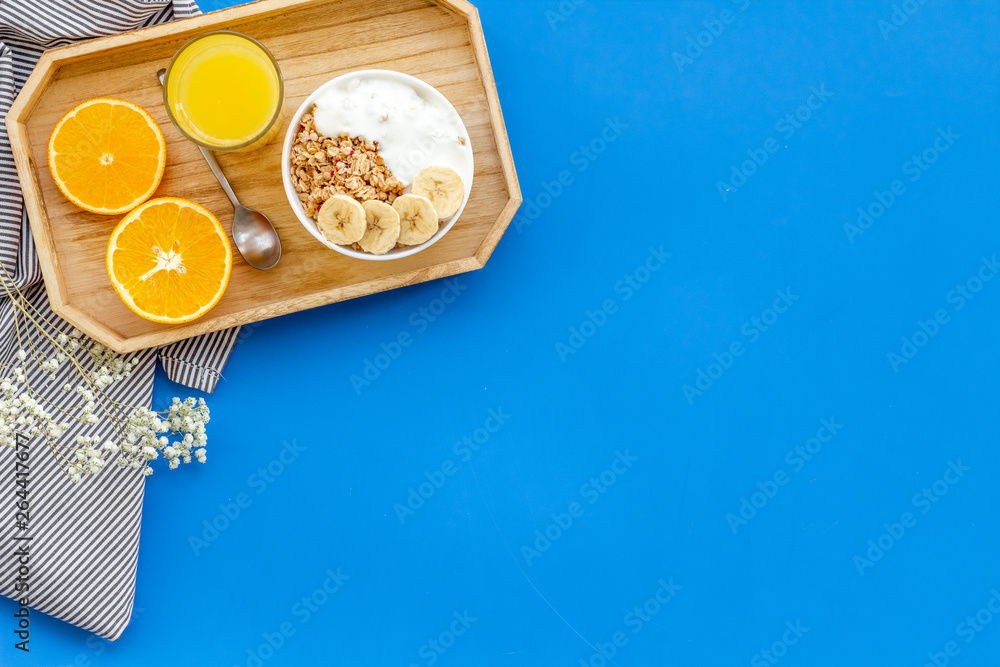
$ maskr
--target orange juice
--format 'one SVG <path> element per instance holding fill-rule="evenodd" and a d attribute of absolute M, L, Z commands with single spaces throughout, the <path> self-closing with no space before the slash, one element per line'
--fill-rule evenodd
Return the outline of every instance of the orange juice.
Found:
<path fill-rule="evenodd" d="M 279 129 L 283 91 L 280 70 L 270 53 L 253 39 L 238 33 L 224 31 L 205 34 L 187 43 L 174 57 L 167 72 L 164 91 L 167 107 L 175 124 L 189 139 L 214 150 L 245 150 L 263 146 Z"/>

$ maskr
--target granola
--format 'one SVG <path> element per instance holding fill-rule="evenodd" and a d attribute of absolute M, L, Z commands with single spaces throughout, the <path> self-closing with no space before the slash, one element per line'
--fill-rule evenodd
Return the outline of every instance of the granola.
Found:
<path fill-rule="evenodd" d="M 306 216 L 314 217 L 325 201 L 338 194 L 350 196 L 362 203 L 372 199 L 392 204 L 403 192 L 404 186 L 385 165 L 382 157 L 379 153 L 379 144 L 358 136 L 352 137 L 345 133 L 335 139 L 321 135 L 315 129 L 313 113 L 302 115 L 298 134 L 291 150 L 291 177 L 293 185 L 305 209 Z"/>

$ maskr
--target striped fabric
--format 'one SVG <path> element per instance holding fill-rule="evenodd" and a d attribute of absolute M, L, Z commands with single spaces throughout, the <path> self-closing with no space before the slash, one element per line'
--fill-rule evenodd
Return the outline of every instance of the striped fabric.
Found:
<path fill-rule="evenodd" d="M 29 606 L 115 641 L 129 622 L 133 604 L 144 482 L 138 473 L 113 465 L 73 486 L 58 468 L 44 441 L 29 443 L 29 519 L 27 531 L 15 528 L 15 451 L 0 447 L 0 594 L 16 599 L 27 597 Z M 5 114 L 44 49 L 197 14 L 200 8 L 190 0 L 0 0 L 0 120 Z M 130 355 L 139 361 L 130 378 L 109 386 L 109 396 L 125 404 L 150 405 L 156 359 L 160 359 L 170 379 L 209 392 L 214 389 L 223 366 L 237 339 L 237 328 Z M 68 333 L 72 327 L 51 313 L 22 201 L 5 126 L 0 123 L 0 260 L 29 301 L 59 329 Z M 9 364 L 18 350 L 18 332 L 24 341 L 30 327 L 17 313 L 6 296 L 0 299 L 0 364 Z M 63 403 L 62 385 L 73 380 L 72 364 L 66 362 L 51 382 L 37 366 L 29 381 L 45 395 Z M 13 537 L 30 537 L 28 591 L 15 593 L 19 564 Z M 73 428 L 63 436 L 68 443 L 80 435 L 99 435 L 103 441 L 113 436 L 107 420 L 94 426 Z M 92 360 L 80 355 L 81 364 L 92 367 Z"/>

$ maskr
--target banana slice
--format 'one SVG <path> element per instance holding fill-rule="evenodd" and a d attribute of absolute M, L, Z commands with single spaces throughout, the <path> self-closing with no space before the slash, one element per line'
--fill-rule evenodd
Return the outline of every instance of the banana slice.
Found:
<path fill-rule="evenodd" d="M 361 205 L 365 211 L 367 225 L 365 233 L 359 242 L 360 247 L 367 252 L 377 255 L 384 255 L 396 245 L 401 229 L 400 215 L 393 207 L 381 201 L 370 200 Z"/>
<path fill-rule="evenodd" d="M 360 240 L 366 231 L 366 215 L 363 206 L 352 198 L 345 195 L 335 195 L 324 203 L 317 214 L 317 227 L 326 238 L 331 242 L 338 245 L 349 245 Z"/>
<path fill-rule="evenodd" d="M 345 195 L 335 195 L 325 201 L 316 216 L 316 225 L 330 243 L 335 243 L 339 245 L 348 245 L 360 241 L 365 232 L 365 209 L 352 197 Z"/>
<path fill-rule="evenodd" d="M 430 200 L 420 195 L 409 194 L 398 197 L 394 202 L 392 206 L 399 215 L 401 228 L 397 243 L 409 246 L 421 244 L 428 240 L 438 231 L 439 225 L 438 214 Z"/>
<path fill-rule="evenodd" d="M 439 166 L 428 166 L 421 171 L 415 179 L 411 190 L 412 194 L 423 196 L 431 201 L 440 219 L 447 219 L 456 213 L 460 207 L 465 196 L 465 187 L 461 177 L 457 172 L 447 167 Z"/>

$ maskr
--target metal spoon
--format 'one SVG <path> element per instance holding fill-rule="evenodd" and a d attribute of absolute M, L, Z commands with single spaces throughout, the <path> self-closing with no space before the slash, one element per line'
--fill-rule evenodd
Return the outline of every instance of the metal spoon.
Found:
<path fill-rule="evenodd" d="M 240 253 L 249 265 L 260 270 L 267 270 L 273 268 L 281 258 L 281 244 L 277 232 L 266 216 L 261 213 L 242 206 L 235 195 L 213 153 L 209 150 L 199 145 L 200 150 L 234 207 L 235 211 L 232 227 L 233 238 Z M 166 69 L 160 69 L 157 74 L 160 84 L 164 83 Z"/>

